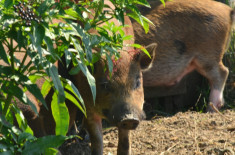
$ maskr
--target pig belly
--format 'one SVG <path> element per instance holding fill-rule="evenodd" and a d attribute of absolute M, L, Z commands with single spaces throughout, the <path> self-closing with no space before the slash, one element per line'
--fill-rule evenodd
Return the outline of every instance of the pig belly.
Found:
<path fill-rule="evenodd" d="M 194 62 L 192 60 L 188 65 L 179 67 L 180 66 L 175 65 L 171 67 L 166 70 L 154 69 L 154 66 L 148 73 L 147 71 L 144 75 L 144 86 L 146 87 L 163 86 L 171 86 L 175 85 L 181 81 L 181 79 L 189 73 L 196 69 Z"/>
<path fill-rule="evenodd" d="M 188 74 L 188 73 L 192 72 L 195 68 L 195 66 L 193 65 L 189 65 L 176 79 L 171 82 L 168 83 L 168 86 L 172 86 L 180 82 L 182 78 Z"/>

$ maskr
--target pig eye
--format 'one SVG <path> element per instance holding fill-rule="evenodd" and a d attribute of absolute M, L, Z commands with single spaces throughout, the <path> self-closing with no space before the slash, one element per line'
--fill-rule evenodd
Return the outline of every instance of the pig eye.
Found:
<path fill-rule="evenodd" d="M 101 80 L 99 84 L 102 90 L 108 91 L 112 88 L 110 88 L 110 84 L 109 81 L 105 80 Z"/>
<path fill-rule="evenodd" d="M 103 89 L 108 89 L 108 82 L 101 82 L 100 84 Z"/>
<path fill-rule="evenodd" d="M 140 76 L 139 75 L 136 77 L 134 89 L 136 89 L 140 87 L 141 85 Z"/>

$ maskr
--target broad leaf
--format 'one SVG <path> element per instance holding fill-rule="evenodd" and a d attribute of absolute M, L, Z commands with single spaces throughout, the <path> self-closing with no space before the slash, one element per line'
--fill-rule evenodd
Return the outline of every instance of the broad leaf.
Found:
<path fill-rule="evenodd" d="M 55 87 L 58 91 L 59 93 L 58 97 L 58 101 L 59 103 L 63 103 L 65 100 L 64 88 L 62 86 L 61 81 L 60 81 L 58 72 L 57 68 L 53 65 L 50 65 L 52 66 L 48 69 L 49 73 L 50 76 L 53 81 Z"/>
<path fill-rule="evenodd" d="M 148 21 L 150 21 L 145 19 L 147 18 L 144 18 L 144 16 L 136 14 L 137 13 L 127 13 L 127 15 L 135 20 L 142 26 L 143 26 L 143 27 L 145 31 L 145 33 L 148 33 L 149 29 L 149 25 Z"/>
<path fill-rule="evenodd" d="M 31 134 L 26 132 L 22 132 L 24 133 L 19 134 L 18 141 L 19 143 L 23 143 L 25 141 L 31 141 L 36 139 L 36 137 L 35 137 Z"/>
<path fill-rule="evenodd" d="M 28 91 L 36 97 L 36 99 L 38 99 L 47 109 L 47 105 L 44 99 L 42 94 L 41 93 L 40 89 L 38 88 L 36 84 L 31 83 L 31 82 L 28 78 L 27 76 L 21 75 L 20 76 L 20 80 L 23 82 L 22 85 L 27 88 Z"/>
<path fill-rule="evenodd" d="M 35 105 L 31 102 L 24 92 L 18 87 L 14 85 L 12 84 L 14 83 L 9 83 L 9 85 L 5 85 L 5 83 L 2 87 L 2 90 L 5 90 L 3 91 L 9 94 L 11 94 L 20 100 L 22 103 L 30 105 L 33 111 L 38 115 L 37 109 Z"/>
<path fill-rule="evenodd" d="M 55 58 L 55 60 L 59 59 L 58 55 L 55 54 L 52 40 L 47 36 L 46 37 L 45 35 L 44 40 L 47 45 L 47 49 L 49 50 L 46 50 L 50 53 L 54 60 Z"/>
<path fill-rule="evenodd" d="M 44 98 L 47 94 L 48 94 L 51 89 L 51 83 L 49 81 L 45 80 L 42 86 L 41 91 L 41 92 Z"/>
<path fill-rule="evenodd" d="M 45 35 L 45 28 L 41 25 L 37 25 L 35 28 L 35 32 L 36 46 L 41 46 L 43 39 Z"/>
<path fill-rule="evenodd" d="M 46 149 L 51 147 L 52 148 L 58 148 L 66 139 L 66 137 L 65 136 L 57 135 L 59 136 L 49 135 L 51 136 L 46 136 L 39 138 L 36 140 L 32 142 L 27 142 L 22 152 L 23 155 L 29 155 L 33 154 L 38 155 L 43 154 Z"/>
<path fill-rule="evenodd" d="M 60 152 L 56 149 L 52 148 L 47 148 L 44 153 L 46 155 L 58 155 L 59 153 Z"/>
<path fill-rule="evenodd" d="M 18 125 L 20 129 L 29 134 L 33 135 L 33 133 L 32 129 L 28 126 L 27 121 L 24 116 L 22 112 L 21 112 L 19 108 L 14 105 L 12 105 L 12 110 L 14 111 L 16 120 L 17 120 Z"/>
<path fill-rule="evenodd" d="M 86 65 L 85 67 L 84 64 L 83 64 L 79 61 L 77 60 L 79 66 L 81 70 L 86 77 L 88 81 L 89 86 L 90 86 L 93 98 L 93 101 L 95 105 L 96 93 L 96 88 L 95 79 L 91 74 L 88 69 Z"/>
<path fill-rule="evenodd" d="M 52 112 L 54 119 L 56 123 L 56 129 L 55 131 L 56 135 L 63 135 L 65 136 L 67 134 L 69 126 L 69 113 L 67 108 L 65 102 L 61 103 L 62 102 L 58 102 L 57 98 L 57 94 L 56 91 L 53 95 L 51 105 Z"/>
<path fill-rule="evenodd" d="M 66 92 L 66 98 L 73 102 L 83 113 L 85 116 L 86 118 L 86 108 L 83 100 L 78 90 L 74 84 L 70 81 L 66 79 L 66 83 L 64 87 L 67 90 L 72 93 L 74 94 L 72 96 L 71 94 Z M 77 102 L 77 98 L 80 102 L 80 103 Z M 80 104 L 82 104 L 83 107 L 82 108 Z"/>

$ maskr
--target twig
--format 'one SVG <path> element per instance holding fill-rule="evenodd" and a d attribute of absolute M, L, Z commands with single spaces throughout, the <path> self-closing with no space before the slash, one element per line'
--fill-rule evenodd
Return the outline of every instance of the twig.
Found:
<path fill-rule="evenodd" d="M 170 147 L 165 151 L 160 153 L 160 155 L 164 155 L 165 152 L 168 152 L 178 144 L 180 142 L 177 143 Z"/>
<path fill-rule="evenodd" d="M 209 106 L 216 112 L 221 116 L 226 119 L 230 119 L 229 118 L 225 116 L 214 106 L 212 102 L 209 102 Z"/>

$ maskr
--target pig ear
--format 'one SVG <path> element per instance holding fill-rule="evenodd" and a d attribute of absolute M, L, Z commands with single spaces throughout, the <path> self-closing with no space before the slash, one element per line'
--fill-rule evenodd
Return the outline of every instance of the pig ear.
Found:
<path fill-rule="evenodd" d="M 154 60 L 157 46 L 157 43 L 153 43 L 145 47 L 145 48 L 149 53 L 151 57 L 151 58 L 146 54 L 145 53 L 141 51 L 140 55 L 139 56 L 139 61 L 141 68 L 143 71 L 147 70 L 152 66 L 153 60 Z"/>

